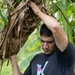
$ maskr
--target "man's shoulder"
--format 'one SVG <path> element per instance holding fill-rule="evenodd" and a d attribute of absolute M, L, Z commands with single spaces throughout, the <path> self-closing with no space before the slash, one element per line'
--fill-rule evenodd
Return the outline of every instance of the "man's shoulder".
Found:
<path fill-rule="evenodd" d="M 35 55 L 31 61 L 32 62 L 34 62 L 39 61 L 43 54 L 44 53 L 39 53 Z"/>
<path fill-rule="evenodd" d="M 43 55 L 45 53 L 39 53 L 34 56 L 35 57 L 39 57 Z"/>

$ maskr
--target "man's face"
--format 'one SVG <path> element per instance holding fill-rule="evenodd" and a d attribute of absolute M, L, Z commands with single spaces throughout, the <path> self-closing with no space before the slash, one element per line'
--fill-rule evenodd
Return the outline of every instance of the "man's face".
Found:
<path fill-rule="evenodd" d="M 42 48 L 45 54 L 50 54 L 54 51 L 56 47 L 54 37 L 52 36 L 48 36 L 50 37 L 43 35 L 40 36 L 40 37 Z"/>

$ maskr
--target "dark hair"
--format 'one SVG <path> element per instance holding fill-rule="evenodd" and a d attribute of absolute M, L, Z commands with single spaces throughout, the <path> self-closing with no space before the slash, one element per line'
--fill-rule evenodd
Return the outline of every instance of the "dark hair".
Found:
<path fill-rule="evenodd" d="M 51 36 L 52 36 L 52 32 L 49 30 L 45 24 L 43 24 L 40 29 L 40 35 Z"/>

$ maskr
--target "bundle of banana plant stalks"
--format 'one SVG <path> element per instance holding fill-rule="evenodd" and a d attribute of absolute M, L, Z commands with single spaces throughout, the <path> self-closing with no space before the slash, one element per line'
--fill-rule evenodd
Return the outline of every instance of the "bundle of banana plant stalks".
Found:
<path fill-rule="evenodd" d="M 23 0 L 19 3 L 16 2 L 16 0 L 10 0 L 11 3 L 14 8 L 12 9 L 9 4 L 7 7 L 8 7 L 8 15 L 9 13 L 8 20 L 8 25 L 5 25 L 2 31 L 0 31 L 0 58 L 1 60 L 9 58 L 10 56 L 14 54 L 19 52 L 20 48 L 24 45 L 28 37 L 32 32 L 37 27 L 41 20 L 40 21 L 39 17 L 34 14 L 32 10 L 28 5 L 29 2 L 31 1 L 37 4 L 41 10 L 45 13 L 47 13 L 46 10 L 42 5 L 43 5 L 41 1 L 42 0 L 25 0 L 27 1 Z"/>

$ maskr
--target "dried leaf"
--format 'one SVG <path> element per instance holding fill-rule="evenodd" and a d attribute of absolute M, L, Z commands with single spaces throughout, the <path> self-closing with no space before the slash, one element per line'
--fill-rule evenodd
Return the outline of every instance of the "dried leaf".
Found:
<path fill-rule="evenodd" d="M 30 1 L 36 2 L 36 5 L 37 3 L 41 10 L 43 9 L 43 12 L 46 13 L 48 13 L 45 11 L 47 10 L 42 8 L 42 4 L 37 1 L 39 0 L 26 0 L 26 2 L 23 0 L 21 2 L 19 5 L 14 1 L 16 0 L 10 0 L 13 6 L 14 5 L 16 8 L 12 11 L 13 10 L 9 9 L 9 14 L 10 14 L 8 18 L 9 22 L 8 20 L 8 26 L 7 24 L 1 32 L 0 35 L 0 59 L 9 58 L 12 54 L 17 53 L 18 53 L 20 49 L 24 44 L 28 38 L 28 37 L 37 26 L 41 20 L 40 18 L 39 20 L 39 17 L 35 15 L 31 9 L 31 7 L 30 9 L 27 5 L 27 3 Z"/>

